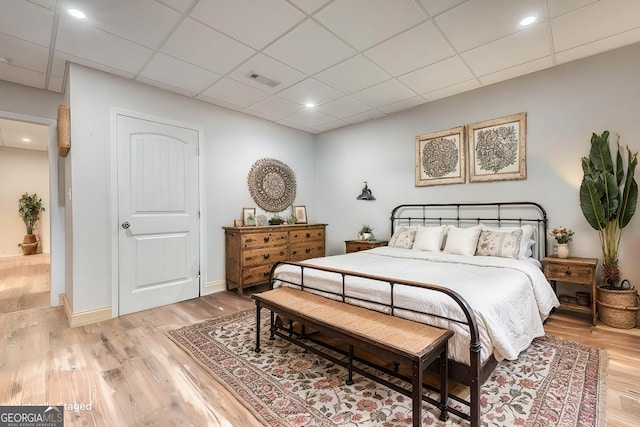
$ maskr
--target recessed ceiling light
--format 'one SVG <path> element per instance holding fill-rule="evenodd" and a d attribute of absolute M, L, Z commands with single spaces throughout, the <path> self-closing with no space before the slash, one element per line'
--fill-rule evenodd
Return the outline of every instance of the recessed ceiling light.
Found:
<path fill-rule="evenodd" d="M 528 16 L 520 21 L 520 25 L 525 26 L 527 26 L 535 22 L 536 18 L 535 16 Z"/>
<path fill-rule="evenodd" d="M 86 18 L 86 14 L 83 12 L 77 9 L 69 9 L 67 10 L 70 15 L 78 19 L 84 19 Z"/>
<path fill-rule="evenodd" d="M 26 137 L 25 137 L 20 140 L 23 142 L 27 142 L 25 143 L 31 142 L 31 139 Z"/>
<path fill-rule="evenodd" d="M 312 108 L 316 106 L 316 104 L 314 103 L 308 102 L 310 103 L 306 103 L 305 106 L 305 107 L 310 108 Z"/>

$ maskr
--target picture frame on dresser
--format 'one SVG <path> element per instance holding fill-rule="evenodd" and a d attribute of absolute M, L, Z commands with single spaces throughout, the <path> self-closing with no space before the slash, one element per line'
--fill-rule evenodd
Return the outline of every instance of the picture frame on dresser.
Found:
<path fill-rule="evenodd" d="M 306 206 L 303 205 L 293 206 L 293 214 L 295 215 L 296 219 L 296 224 L 306 224 L 307 222 L 307 217 Z"/>
<path fill-rule="evenodd" d="M 256 224 L 255 216 L 256 214 L 256 209 L 254 208 L 243 208 L 242 215 L 242 226 L 255 226 Z"/>

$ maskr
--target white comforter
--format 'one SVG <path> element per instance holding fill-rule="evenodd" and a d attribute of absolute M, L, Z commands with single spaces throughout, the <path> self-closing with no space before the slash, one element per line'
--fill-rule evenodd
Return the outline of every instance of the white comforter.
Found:
<path fill-rule="evenodd" d="M 315 265 L 443 286 L 452 289 L 464 298 L 475 312 L 482 347 L 481 358 L 482 363 L 493 353 L 497 360 L 517 358 L 520 352 L 527 348 L 535 337 L 544 336 L 543 320 L 547 318 L 551 310 L 560 304 L 536 260 L 520 260 L 495 257 L 454 255 L 385 247 L 365 251 L 308 260 L 304 263 Z M 414 287 L 396 286 L 394 301 L 395 306 L 457 318 L 464 320 L 461 310 L 456 303 L 444 294 Z M 454 330 L 456 334 L 450 342 L 450 357 L 462 363 L 469 364 L 469 334 L 467 326 L 448 321 L 397 309 L 396 315 Z M 363 297 L 372 302 L 390 303 L 389 288 L 387 284 L 351 277 L 346 281 L 345 292 L 350 297 Z M 342 284 L 341 278 L 338 274 L 305 269 L 305 285 L 340 292 Z M 282 265 L 277 270 L 274 278 L 298 282 L 300 269 L 294 266 Z M 382 310 L 374 304 L 363 304 L 353 300 L 346 301 Z"/>

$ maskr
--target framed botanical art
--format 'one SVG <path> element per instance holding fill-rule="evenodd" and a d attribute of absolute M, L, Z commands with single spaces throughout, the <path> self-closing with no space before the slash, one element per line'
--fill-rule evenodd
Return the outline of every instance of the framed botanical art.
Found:
<path fill-rule="evenodd" d="M 461 126 L 452 129 L 416 136 L 416 145 L 415 186 L 424 186 L 461 183 L 465 183 L 465 151 L 464 142 L 465 128 Z"/>
<path fill-rule="evenodd" d="M 254 208 L 243 208 L 242 217 L 242 225 L 245 226 L 255 226 L 256 224 L 256 209 Z"/>
<path fill-rule="evenodd" d="M 293 209 L 293 213 L 297 219 L 296 223 L 306 224 L 307 222 L 307 218 L 306 207 L 304 206 L 294 206 Z"/>
<path fill-rule="evenodd" d="M 526 113 L 519 113 L 513 115 L 467 125 L 469 160 L 469 170 L 470 182 L 477 182 L 526 179 Z"/>

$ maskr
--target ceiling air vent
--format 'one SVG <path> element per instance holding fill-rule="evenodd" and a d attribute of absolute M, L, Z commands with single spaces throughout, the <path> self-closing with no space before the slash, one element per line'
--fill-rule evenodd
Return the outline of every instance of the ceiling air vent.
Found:
<path fill-rule="evenodd" d="M 250 79 L 257 81 L 265 85 L 273 88 L 277 86 L 281 83 L 268 78 L 252 72 L 247 75 Z"/>

